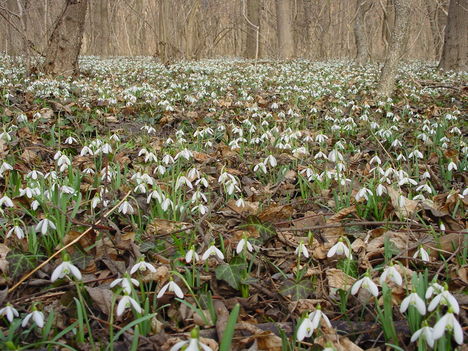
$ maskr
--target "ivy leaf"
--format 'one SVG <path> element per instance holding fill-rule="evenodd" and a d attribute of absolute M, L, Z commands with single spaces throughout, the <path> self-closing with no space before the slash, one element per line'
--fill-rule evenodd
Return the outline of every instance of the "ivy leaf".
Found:
<path fill-rule="evenodd" d="M 306 299 L 311 295 L 312 291 L 312 285 L 310 280 L 304 280 L 297 282 L 290 280 L 286 280 L 281 287 L 279 292 L 284 296 L 290 296 L 292 300 Z"/>
<path fill-rule="evenodd" d="M 216 278 L 219 280 L 223 280 L 229 284 L 233 288 L 237 290 L 239 289 L 239 285 L 241 281 L 241 272 L 246 269 L 246 264 L 241 260 L 234 258 L 229 264 L 225 263 L 218 266 L 215 270 Z"/>

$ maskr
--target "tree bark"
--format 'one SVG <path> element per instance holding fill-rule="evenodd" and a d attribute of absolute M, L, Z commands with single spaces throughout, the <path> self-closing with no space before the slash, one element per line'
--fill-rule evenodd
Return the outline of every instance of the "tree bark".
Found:
<path fill-rule="evenodd" d="M 45 61 L 42 69 L 46 74 L 57 75 L 70 75 L 78 73 L 78 59 L 81 48 L 84 30 L 87 8 L 87 0 L 67 0 L 65 8 L 59 17 L 56 22 L 49 40 L 49 44 L 46 53 Z"/>
<path fill-rule="evenodd" d="M 395 16 L 395 24 L 391 35 L 389 47 L 386 54 L 386 58 L 381 73 L 377 91 L 379 95 L 387 97 L 391 96 L 395 87 L 398 65 L 402 56 L 403 56 L 406 46 L 407 33 L 409 24 L 411 8 L 411 0 L 394 0 Z"/>
<path fill-rule="evenodd" d="M 293 5 L 292 0 L 276 0 L 277 33 L 279 57 L 282 59 L 289 59 L 295 56 L 295 48 L 293 35 L 292 20 L 292 7 Z"/>
<path fill-rule="evenodd" d="M 447 26 L 445 32 L 444 44 L 441 58 L 439 66 L 441 69 L 462 71 L 468 69 L 467 65 L 468 51 L 468 0 L 450 0 Z"/>
<path fill-rule="evenodd" d="M 356 12 L 356 16 L 353 29 L 354 29 L 355 40 L 356 46 L 356 59 L 355 59 L 358 64 L 362 64 L 367 63 L 370 57 L 369 51 L 369 47 L 368 42 L 366 37 L 365 22 L 365 16 L 372 6 L 372 2 L 364 0 L 356 0 L 357 9 Z"/>
<path fill-rule="evenodd" d="M 255 59 L 259 59 L 260 47 L 260 21 L 261 7 L 260 0 L 246 0 L 246 12 L 247 30 L 246 47 L 244 55 L 246 58 Z"/>

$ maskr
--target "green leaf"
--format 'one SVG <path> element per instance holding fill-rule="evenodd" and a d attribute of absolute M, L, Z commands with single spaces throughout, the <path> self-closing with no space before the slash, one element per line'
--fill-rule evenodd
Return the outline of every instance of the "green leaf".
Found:
<path fill-rule="evenodd" d="M 246 264 L 236 259 L 233 259 L 230 264 L 225 263 L 218 266 L 215 271 L 216 277 L 219 280 L 223 280 L 229 284 L 233 288 L 238 290 L 241 279 L 241 271 L 246 269 Z"/>
<path fill-rule="evenodd" d="M 226 328 L 225 328 L 220 345 L 220 351 L 228 351 L 232 349 L 231 345 L 233 336 L 234 335 L 235 327 L 239 313 L 240 309 L 240 304 L 237 303 L 234 307 L 229 316 Z"/>
<path fill-rule="evenodd" d="M 310 280 L 304 280 L 297 282 L 290 280 L 286 280 L 281 287 L 279 292 L 284 296 L 291 296 L 291 300 L 296 300 L 308 298 L 312 292 L 312 284 Z"/>

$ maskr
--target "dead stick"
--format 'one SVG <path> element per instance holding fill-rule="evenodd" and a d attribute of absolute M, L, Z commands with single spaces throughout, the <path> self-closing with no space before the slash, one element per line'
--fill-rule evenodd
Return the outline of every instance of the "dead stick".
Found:
<path fill-rule="evenodd" d="M 54 258 L 69 247 L 73 245 L 79 241 L 83 237 L 92 231 L 93 227 L 92 226 L 87 229 L 81 234 L 69 243 L 57 251 L 53 254 L 46 260 L 40 264 L 35 268 L 31 271 L 22 277 L 9 291 L 10 292 L 15 290 L 26 280 L 30 277 L 36 272 L 43 267 Z M 129 191 L 114 207 L 104 214 L 103 218 L 106 218 L 125 201 L 128 196 L 130 195 L 131 191 Z M 95 223 L 98 224 L 102 221 L 102 218 Z"/>
<path fill-rule="evenodd" d="M 276 231 L 305 231 L 318 230 L 330 228 L 335 228 L 351 226 L 369 226 L 376 225 L 374 226 L 385 225 L 407 225 L 421 227 L 425 228 L 424 224 L 416 223 L 405 222 L 393 221 L 389 221 L 385 222 L 385 221 L 378 222 L 366 221 L 361 222 L 351 222 L 343 223 L 329 224 L 300 228 L 277 228 Z"/>

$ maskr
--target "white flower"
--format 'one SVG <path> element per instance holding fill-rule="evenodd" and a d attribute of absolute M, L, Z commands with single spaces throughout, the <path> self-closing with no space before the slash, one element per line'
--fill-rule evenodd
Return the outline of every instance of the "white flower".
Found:
<path fill-rule="evenodd" d="M 130 274 L 133 274 L 138 271 L 144 272 L 145 271 L 148 269 L 150 271 L 154 273 L 156 271 L 155 267 L 151 264 L 143 261 L 140 261 L 133 266 L 130 271 Z"/>
<path fill-rule="evenodd" d="M 66 144 L 70 144 L 70 145 L 74 143 L 77 143 L 77 140 L 73 137 L 69 136 L 71 137 L 66 138 L 64 142 Z"/>
<path fill-rule="evenodd" d="M 272 155 L 270 155 L 265 158 L 264 163 L 265 165 L 269 163 L 271 167 L 275 167 L 277 165 L 277 161 L 275 157 Z"/>
<path fill-rule="evenodd" d="M 400 312 L 403 313 L 407 310 L 410 305 L 415 307 L 417 310 L 421 315 L 425 315 L 426 313 L 426 307 L 424 302 L 419 295 L 415 292 L 407 296 L 402 302 L 400 306 Z"/>
<path fill-rule="evenodd" d="M 165 294 L 166 290 L 169 290 L 169 292 L 174 292 L 176 296 L 180 298 L 181 300 L 184 296 L 184 294 L 179 286 L 172 280 L 170 280 L 167 284 L 162 287 L 157 296 L 158 299 L 162 297 Z"/>
<path fill-rule="evenodd" d="M 45 235 L 50 227 L 53 230 L 57 229 L 56 228 L 55 224 L 51 221 L 49 219 L 45 218 L 46 219 L 43 219 L 36 225 L 35 230 L 37 232 L 41 232 L 42 235 Z"/>
<path fill-rule="evenodd" d="M 372 195 L 373 194 L 372 191 L 364 187 L 365 188 L 360 189 L 356 195 L 355 196 L 356 201 L 360 201 L 363 197 L 367 202 L 368 200 L 368 195 Z"/>
<path fill-rule="evenodd" d="M 435 282 L 434 282 L 432 283 L 431 283 L 426 292 L 425 297 L 427 299 L 429 299 L 435 292 L 435 294 L 439 294 L 445 290 L 444 287 L 439 284 Z"/>
<path fill-rule="evenodd" d="M 237 254 L 240 254 L 244 249 L 244 247 L 247 247 L 247 249 L 250 253 L 251 252 L 253 251 L 253 247 L 249 241 L 245 238 L 242 238 L 237 245 L 236 250 Z"/>
<path fill-rule="evenodd" d="M 351 289 L 351 294 L 354 295 L 358 292 L 360 288 L 363 288 L 367 290 L 375 297 L 376 297 L 380 294 L 379 293 L 377 285 L 373 282 L 371 278 L 367 276 L 365 276 L 365 277 L 361 279 L 354 283 Z"/>
<path fill-rule="evenodd" d="M 14 207 L 14 203 L 12 202 L 11 198 L 6 195 L 5 195 L 1 198 L 0 199 L 0 207 L 2 206 L 11 208 Z"/>
<path fill-rule="evenodd" d="M 28 324 L 31 318 L 39 328 L 42 328 L 44 325 L 44 315 L 42 312 L 35 310 L 34 310 L 26 316 L 23 320 L 21 325 L 23 326 L 21 327 L 26 327 Z"/>
<path fill-rule="evenodd" d="M 9 163 L 5 162 L 4 161 L 0 167 L 0 177 L 2 177 L 4 172 L 6 171 L 13 170 L 13 168 Z"/>
<path fill-rule="evenodd" d="M 300 242 L 295 251 L 295 254 L 299 256 L 302 254 L 305 258 L 309 258 L 309 253 L 307 248 L 304 244 L 303 242 Z"/>
<path fill-rule="evenodd" d="M 387 191 L 384 185 L 380 184 L 376 187 L 376 193 L 378 196 L 382 196 L 383 194 L 387 192 Z"/>
<path fill-rule="evenodd" d="M 329 328 L 331 328 L 332 327 L 330 322 L 328 318 L 321 310 L 320 306 L 318 306 L 316 310 L 310 314 L 309 313 L 309 318 L 312 322 L 312 326 L 314 330 L 315 329 L 319 327 L 321 321 L 322 319 Z"/>
<path fill-rule="evenodd" d="M 118 316 L 122 315 L 125 310 L 126 309 L 131 306 L 132 306 L 137 313 L 142 313 L 142 309 L 136 300 L 131 297 L 127 295 L 124 295 L 120 300 L 117 307 L 117 316 Z"/>
<path fill-rule="evenodd" d="M 207 351 L 212 351 L 212 349 L 208 346 L 202 343 L 197 339 L 199 338 L 190 338 L 189 340 L 185 341 L 181 341 L 175 344 L 170 350 L 171 351 L 177 351 L 181 349 L 186 345 L 188 344 L 184 350 L 185 351 L 202 351 L 200 350 Z"/>
<path fill-rule="evenodd" d="M 448 312 L 434 325 L 433 330 L 433 338 L 436 340 L 440 339 L 444 334 L 446 329 L 453 332 L 453 336 L 455 340 L 459 345 L 463 345 L 463 331 L 458 321 L 455 317 L 453 313 Z"/>
<path fill-rule="evenodd" d="M 195 248 L 193 247 L 188 251 L 187 252 L 185 256 L 185 260 L 188 264 L 189 263 L 193 260 L 195 264 L 195 262 L 199 261 L 199 256 L 195 250 Z"/>
<path fill-rule="evenodd" d="M 189 189 L 193 189 L 193 186 L 189 179 L 184 176 L 180 176 L 177 180 L 176 182 L 175 189 L 177 189 L 183 185 L 186 184 Z"/>
<path fill-rule="evenodd" d="M 336 254 L 337 255 L 345 255 L 348 259 L 352 259 L 352 256 L 350 251 L 348 247 L 342 241 L 338 241 L 335 245 L 330 248 L 327 254 L 328 259 L 329 258 L 332 257 Z"/>
<path fill-rule="evenodd" d="M 80 270 L 74 265 L 69 261 L 63 261 L 61 264 L 56 267 L 51 276 L 51 282 L 55 282 L 58 279 L 60 279 L 67 275 L 71 273 L 77 280 L 81 280 L 82 276 Z"/>
<path fill-rule="evenodd" d="M 126 214 L 134 214 L 135 211 L 134 210 L 132 206 L 128 201 L 124 201 L 119 207 L 119 212 L 125 215 Z"/>
<path fill-rule="evenodd" d="M 132 290 L 132 285 L 139 286 L 139 284 L 138 280 L 126 276 L 126 277 L 116 279 L 110 284 L 110 288 L 112 288 L 119 284 L 120 285 L 121 285 L 123 291 L 127 294 L 131 294 Z"/>
<path fill-rule="evenodd" d="M 237 207 L 242 208 L 246 206 L 244 205 L 246 205 L 244 200 L 242 197 L 238 199 L 235 203 Z"/>
<path fill-rule="evenodd" d="M 396 284 L 400 286 L 402 285 L 402 279 L 401 275 L 398 271 L 394 266 L 388 266 L 383 272 L 379 279 L 380 284 L 382 284 L 388 280 L 392 281 Z"/>
<path fill-rule="evenodd" d="M 307 338 L 311 337 L 315 328 L 314 328 L 311 320 L 307 317 L 302 322 L 297 331 L 297 340 L 300 341 L 305 340 L 303 339 Z"/>
<path fill-rule="evenodd" d="M 413 258 L 418 258 L 418 255 L 422 261 L 426 262 L 430 262 L 430 257 L 426 250 L 421 246 L 420 246 L 417 251 L 413 254 Z"/>
<path fill-rule="evenodd" d="M 1 309 L 0 310 L 0 315 L 2 316 L 6 316 L 8 320 L 11 323 L 13 321 L 14 317 L 19 317 L 19 313 L 18 312 L 11 304 L 7 304 L 7 306 L 6 306 Z"/>
<path fill-rule="evenodd" d="M 433 311 L 440 304 L 449 306 L 449 308 L 451 308 L 455 314 L 459 314 L 460 310 L 459 305 L 456 299 L 448 290 L 444 290 L 433 298 L 433 299 L 428 306 L 428 311 Z"/>
<path fill-rule="evenodd" d="M 448 164 L 448 171 L 457 170 L 458 168 L 456 164 L 452 161 Z"/>
<path fill-rule="evenodd" d="M 24 238 L 25 236 L 23 229 L 19 226 L 13 226 L 8 232 L 6 236 L 6 238 L 9 238 L 13 233 L 18 237 L 16 238 L 20 239 L 20 240 Z"/>
<path fill-rule="evenodd" d="M 265 175 L 267 172 L 266 165 L 262 162 L 259 163 L 254 166 L 254 172 L 258 172 L 256 171 L 261 170 Z"/>
<path fill-rule="evenodd" d="M 217 248 L 213 245 L 211 245 L 204 253 L 202 256 L 202 261 L 204 261 L 213 255 L 217 256 L 219 259 L 223 260 L 224 258 L 224 256 L 222 252 Z"/>
<path fill-rule="evenodd" d="M 433 335 L 433 328 L 426 326 L 418 330 L 413 334 L 411 338 L 411 342 L 414 342 L 419 339 L 422 335 L 427 344 L 432 348 L 434 347 L 434 340 L 435 342 Z"/>

